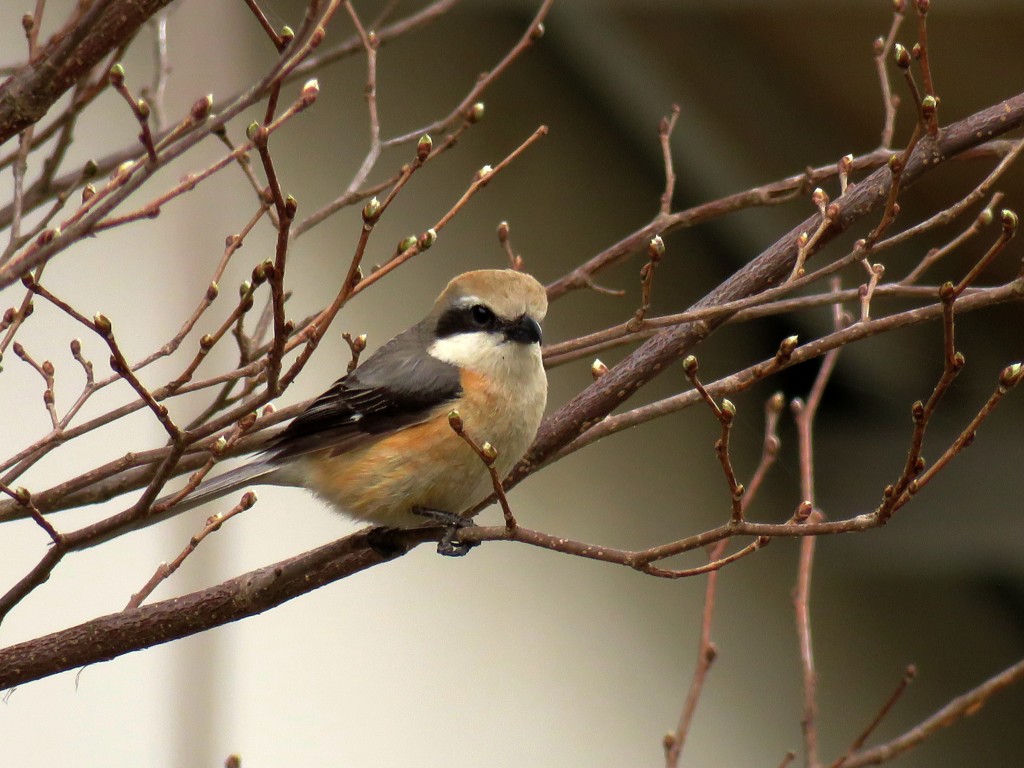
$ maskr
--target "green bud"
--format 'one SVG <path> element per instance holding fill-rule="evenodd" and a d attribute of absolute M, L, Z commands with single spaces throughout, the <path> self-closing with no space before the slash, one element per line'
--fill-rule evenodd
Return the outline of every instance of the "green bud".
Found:
<path fill-rule="evenodd" d="M 110 84 L 116 88 L 124 84 L 125 72 L 123 65 L 120 63 L 116 63 L 111 66 L 108 72 L 108 80 Z"/>
<path fill-rule="evenodd" d="M 427 250 L 436 242 L 437 234 L 435 229 L 431 228 L 426 231 L 423 235 L 421 235 L 418 242 L 421 250 Z"/>
<path fill-rule="evenodd" d="M 379 200 L 375 196 L 367 202 L 362 211 L 362 218 L 365 224 L 369 224 L 375 222 L 381 211 L 381 205 Z"/>
<path fill-rule="evenodd" d="M 449 426 L 457 433 L 461 434 L 464 427 L 463 419 L 457 410 L 452 410 L 448 415 Z"/>
<path fill-rule="evenodd" d="M 432 139 L 428 134 L 424 134 L 419 140 L 417 144 L 417 159 L 422 162 L 427 159 L 432 149 Z"/>

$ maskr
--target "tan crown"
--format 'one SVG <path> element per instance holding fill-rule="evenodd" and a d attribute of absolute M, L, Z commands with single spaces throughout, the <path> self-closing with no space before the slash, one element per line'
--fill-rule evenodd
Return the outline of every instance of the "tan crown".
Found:
<path fill-rule="evenodd" d="M 509 269 L 499 270 L 491 269 L 466 272 L 454 278 L 439 296 L 434 306 L 434 314 L 439 314 L 448 308 L 464 302 L 468 298 L 472 297 L 489 307 L 496 315 L 505 319 L 512 319 L 526 315 L 539 322 L 545 317 L 548 303 L 545 288 L 531 275 Z"/>

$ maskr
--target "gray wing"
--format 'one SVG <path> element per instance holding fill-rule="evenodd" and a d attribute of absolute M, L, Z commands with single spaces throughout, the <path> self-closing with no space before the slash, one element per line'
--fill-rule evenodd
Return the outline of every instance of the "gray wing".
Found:
<path fill-rule="evenodd" d="M 401 429 L 424 421 L 441 405 L 454 401 L 461 394 L 460 369 L 426 354 L 427 346 L 433 338 L 433 329 L 424 322 L 393 338 L 350 374 L 338 380 L 288 425 L 267 450 L 270 462 L 281 463 L 300 455 L 330 447 L 335 453 L 348 450 L 373 436 Z"/>

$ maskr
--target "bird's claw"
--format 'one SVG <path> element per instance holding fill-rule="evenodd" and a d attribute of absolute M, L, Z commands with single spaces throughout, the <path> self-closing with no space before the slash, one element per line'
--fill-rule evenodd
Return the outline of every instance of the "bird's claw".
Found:
<path fill-rule="evenodd" d="M 445 531 L 438 543 L 437 550 L 438 554 L 450 557 L 460 557 L 466 555 L 473 547 L 477 546 L 479 542 L 464 543 L 456 540 L 461 529 L 472 526 L 474 521 L 458 514 L 440 510 L 421 508 L 413 508 L 412 512 L 444 527 Z"/>

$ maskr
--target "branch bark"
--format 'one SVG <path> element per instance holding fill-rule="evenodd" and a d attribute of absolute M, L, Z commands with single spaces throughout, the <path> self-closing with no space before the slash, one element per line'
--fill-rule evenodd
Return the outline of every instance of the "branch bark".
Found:
<path fill-rule="evenodd" d="M 672 363 L 690 352 L 729 317 L 722 316 L 686 323 L 666 330 L 650 339 L 545 421 L 531 450 L 506 482 L 506 488 L 513 486 L 554 456 L 557 451 L 592 427 Z M 936 138 L 926 137 L 919 142 L 901 174 L 900 187 L 906 188 L 947 160 L 996 136 L 1002 135 L 1024 124 L 1024 97 L 1022 93 L 970 116 L 940 131 Z M 788 233 L 691 307 L 693 311 L 748 297 L 776 285 L 791 273 L 797 254 L 797 239 L 801 233 L 815 232 L 823 219 L 817 212 Z M 817 250 L 885 203 L 894 181 L 888 166 L 877 170 L 834 201 L 836 212 L 832 224 L 823 231 L 813 247 Z"/>
<path fill-rule="evenodd" d="M 111 52 L 131 38 L 148 18 L 173 0 L 107 0 L 95 3 L 92 8 L 75 18 L 51 38 L 37 57 L 23 66 L 0 86 L 0 145 L 42 118 L 53 104 L 73 85 L 87 74 Z"/>
<path fill-rule="evenodd" d="M 262 612 L 303 593 L 404 554 L 415 545 L 438 537 L 438 529 L 418 529 L 388 536 L 389 548 L 374 547 L 366 530 L 291 559 L 249 573 L 200 592 L 117 613 L 0 650 L 0 689 L 169 641 Z M 725 318 L 713 318 L 682 324 L 655 336 L 545 422 L 529 457 L 518 467 L 509 485 L 525 477 L 674 361 L 709 335 Z M 1024 93 L 972 116 L 921 142 L 903 171 L 902 184 L 911 183 L 948 158 L 1024 124 Z M 806 220 L 695 305 L 699 309 L 754 294 L 782 280 L 790 273 L 796 254 L 796 236 L 819 226 L 819 215 Z M 890 171 L 883 169 L 872 174 L 834 202 L 838 210 L 833 223 L 817 242 L 819 247 L 882 205 L 891 187 Z"/>
<path fill-rule="evenodd" d="M 307 592 L 405 554 L 421 542 L 438 539 L 439 528 L 423 528 L 382 535 L 373 533 L 380 529 L 366 529 L 290 559 L 249 572 L 213 587 L 182 596 L 100 617 L 63 630 L 0 650 L 0 690 L 85 665 L 109 660 L 129 652 L 165 643 L 262 612 Z"/>

